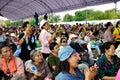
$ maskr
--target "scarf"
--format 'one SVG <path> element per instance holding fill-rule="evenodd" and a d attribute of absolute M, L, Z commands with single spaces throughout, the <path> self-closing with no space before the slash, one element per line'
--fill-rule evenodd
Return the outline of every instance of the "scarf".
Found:
<path fill-rule="evenodd" d="M 27 49 L 30 50 L 31 50 L 31 48 L 29 44 L 28 45 L 29 40 L 28 39 L 28 35 L 26 38 Z M 32 35 L 31 42 L 34 43 L 35 41 L 35 40 L 33 36 Z"/>
<path fill-rule="evenodd" d="M 9 69 L 7 63 L 5 59 L 2 59 L 2 68 L 5 73 L 9 73 L 7 72 L 14 73 L 17 69 L 17 67 L 15 61 L 15 57 L 12 57 L 9 62 Z"/>

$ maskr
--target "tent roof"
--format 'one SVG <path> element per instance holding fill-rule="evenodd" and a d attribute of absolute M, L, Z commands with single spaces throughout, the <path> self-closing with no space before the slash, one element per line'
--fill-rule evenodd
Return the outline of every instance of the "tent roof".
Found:
<path fill-rule="evenodd" d="M 1 14 L 5 17 L 11 20 L 17 20 L 25 18 L 32 17 L 35 13 L 36 12 L 39 14 L 37 15 L 42 15 L 46 13 L 59 12 L 69 10 L 81 8 L 83 8 L 87 6 L 99 5 L 102 4 L 111 3 L 115 1 L 119 1 L 117 0 L 0 0 L 0 14 Z"/>

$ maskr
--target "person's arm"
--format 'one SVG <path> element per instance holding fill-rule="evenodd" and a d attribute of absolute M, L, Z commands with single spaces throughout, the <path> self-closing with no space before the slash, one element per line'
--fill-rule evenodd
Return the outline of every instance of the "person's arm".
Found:
<path fill-rule="evenodd" d="M 114 41 L 112 39 L 114 38 L 110 36 L 112 35 L 112 34 L 109 32 L 107 32 L 107 37 L 108 41 Z M 111 35 L 110 35 L 110 34 L 111 34 Z"/>
<path fill-rule="evenodd" d="M 26 36 L 28 35 L 24 35 L 20 40 L 19 43 L 20 45 L 24 43 L 23 42 L 26 40 Z"/>
<path fill-rule="evenodd" d="M 48 65 L 47 61 L 45 61 L 45 68 L 47 72 L 47 76 L 48 78 L 52 78 L 52 74 Z"/>
<path fill-rule="evenodd" d="M 51 43 L 52 41 L 56 36 L 56 32 L 54 33 L 53 34 L 48 40 L 48 43 Z"/>
<path fill-rule="evenodd" d="M 105 76 L 101 79 L 104 80 L 115 80 L 115 77 Z"/>
<path fill-rule="evenodd" d="M 50 44 L 55 37 L 56 37 L 56 33 L 55 33 L 51 36 L 49 35 L 51 34 L 45 31 L 42 31 L 40 35 L 39 36 L 39 41 L 41 41 L 44 46 L 49 46 L 49 42 Z"/>
<path fill-rule="evenodd" d="M 15 75 L 24 75 L 24 67 L 23 62 L 20 58 L 16 58 L 17 72 L 16 70 Z"/>
<path fill-rule="evenodd" d="M 52 70 L 56 70 L 56 65 L 55 61 L 53 57 L 48 57 L 48 61 L 49 65 L 52 69 Z"/>

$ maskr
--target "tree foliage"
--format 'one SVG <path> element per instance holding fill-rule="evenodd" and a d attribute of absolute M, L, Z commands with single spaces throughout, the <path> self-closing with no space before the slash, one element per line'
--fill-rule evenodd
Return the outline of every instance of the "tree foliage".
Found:
<path fill-rule="evenodd" d="M 63 19 L 64 23 L 65 22 L 73 21 L 73 16 L 69 14 L 66 14 Z"/>
<path fill-rule="evenodd" d="M 10 20 L 6 20 L 5 22 L 6 26 L 10 26 L 11 24 Z"/>
<path fill-rule="evenodd" d="M 75 15 L 73 16 L 70 14 L 65 14 L 64 18 L 63 16 L 63 20 L 64 22 L 77 21 L 83 21 L 87 19 L 88 20 L 99 20 L 114 19 L 120 19 L 120 10 L 116 9 L 113 9 L 107 10 L 104 12 L 98 10 L 96 11 L 92 9 L 88 9 L 86 10 L 80 11 L 80 10 L 75 12 Z M 48 19 L 50 23 L 58 22 L 61 21 L 60 15 L 56 15 L 48 14 Z M 6 22 L 5 20 L 6 26 L 14 25 L 12 26 L 17 26 L 22 25 L 23 21 L 16 21 L 12 22 L 9 20 L 7 20 Z M 43 16 L 39 16 L 38 21 L 39 23 L 43 18 Z M 32 24 L 34 22 L 33 20 Z M 115 13 L 116 10 L 116 15 Z"/>
<path fill-rule="evenodd" d="M 72 21 L 83 21 L 87 19 L 88 20 L 99 20 L 112 19 L 116 19 L 114 18 L 119 19 L 120 17 L 120 10 L 117 10 L 116 8 L 116 15 L 115 13 L 115 9 L 106 10 L 105 12 L 100 11 L 98 10 L 96 11 L 92 9 L 87 9 L 89 10 L 77 11 L 75 12 L 75 16 L 69 15 L 71 14 L 66 14 L 63 19 L 63 21 L 67 21 L 65 22 Z"/>

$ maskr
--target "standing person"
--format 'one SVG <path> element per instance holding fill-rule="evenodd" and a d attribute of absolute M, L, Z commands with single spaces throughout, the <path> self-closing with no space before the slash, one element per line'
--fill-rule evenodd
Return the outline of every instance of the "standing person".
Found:
<path fill-rule="evenodd" d="M 35 24 L 38 25 L 38 17 L 39 17 L 36 11 L 34 16 L 35 20 Z"/>
<path fill-rule="evenodd" d="M 40 27 L 42 30 L 39 36 L 39 39 L 42 45 L 41 51 L 42 51 L 43 58 L 45 59 L 49 56 L 51 52 L 49 48 L 49 44 L 54 40 L 56 36 L 56 31 L 55 34 L 54 32 L 52 36 L 49 32 L 50 26 L 48 21 L 44 19 L 40 22 Z"/>
<path fill-rule="evenodd" d="M 111 22 L 110 22 L 106 23 L 105 27 L 106 25 L 106 30 L 103 36 L 104 36 L 104 39 L 107 43 L 108 41 L 113 42 L 114 41 L 114 37 L 112 33 L 113 25 Z"/>
<path fill-rule="evenodd" d="M 27 27 L 30 27 L 30 25 L 28 21 L 24 22 L 22 26 L 22 30 L 19 34 L 18 39 L 19 40 L 27 33 L 25 32 L 24 32 Z"/>
<path fill-rule="evenodd" d="M 26 61 L 30 59 L 30 53 L 34 48 L 35 50 L 35 45 L 36 47 L 35 42 L 35 37 L 32 33 L 32 28 L 31 27 L 27 27 L 26 30 L 26 34 L 24 34 L 24 36 L 20 39 L 19 44 L 20 46 L 21 44 L 21 52 L 19 56 L 22 60 Z"/>
<path fill-rule="evenodd" d="M 67 46 L 65 47 L 60 50 L 59 51 L 58 55 L 60 59 L 59 69 L 61 70 L 59 74 L 55 77 L 55 80 L 93 80 L 95 75 L 96 75 L 95 68 L 96 67 L 91 67 L 91 68 L 86 70 L 85 73 L 85 77 L 78 68 L 79 57 L 78 56 L 75 50 L 69 46 Z"/>
<path fill-rule="evenodd" d="M 111 42 L 108 42 L 104 43 L 102 47 L 103 51 L 104 54 L 101 56 L 99 58 L 97 62 L 98 63 L 96 63 L 99 68 L 98 69 L 98 77 L 103 80 L 115 80 L 115 77 L 120 65 L 120 58 L 119 58 L 114 54 L 115 52 L 115 47 L 113 43 Z"/>
<path fill-rule="evenodd" d="M 113 32 L 113 33 L 115 37 L 115 42 L 116 40 L 115 44 L 115 48 L 117 48 L 120 43 L 120 20 L 119 20 L 116 25 L 116 27 Z"/>
<path fill-rule="evenodd" d="M 0 61 L 0 70 L 2 70 L 8 77 L 9 75 L 9 78 L 16 77 L 17 76 L 24 75 L 24 70 L 23 61 L 19 58 L 13 56 L 13 53 L 11 47 L 10 49 L 10 45 L 5 42 L 4 42 L 0 44 L 0 56 L 1 54 Z M 8 80 L 10 79 L 6 79 Z"/>
<path fill-rule="evenodd" d="M 2 42 L 6 41 L 7 38 L 3 32 L 2 28 L 0 28 L 0 42 Z"/>

